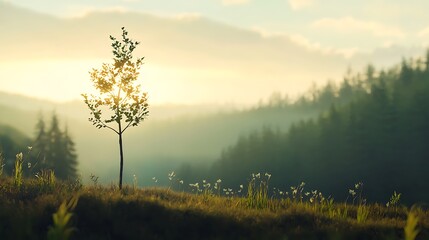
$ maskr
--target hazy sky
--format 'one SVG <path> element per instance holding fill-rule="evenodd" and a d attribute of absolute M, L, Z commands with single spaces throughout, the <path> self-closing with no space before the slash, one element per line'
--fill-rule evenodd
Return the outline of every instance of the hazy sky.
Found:
<path fill-rule="evenodd" d="M 129 12 L 148 13 L 152 15 L 179 21 L 207 19 L 223 24 L 247 31 L 238 38 L 230 38 L 221 35 L 229 45 L 232 39 L 241 47 L 249 44 L 244 36 L 255 33 L 263 39 L 254 44 L 260 48 L 256 58 L 266 54 L 273 64 L 267 61 L 266 76 L 264 84 L 246 74 L 245 70 L 238 71 L 229 64 L 214 66 L 177 65 L 163 61 L 149 62 L 146 76 L 166 80 L 149 83 L 151 90 L 163 93 L 154 98 L 158 103 L 169 102 L 193 103 L 200 102 L 226 102 L 253 103 L 277 90 L 293 94 L 308 88 L 312 81 L 320 82 L 332 78 L 337 80 L 346 71 L 345 66 L 365 61 L 383 64 L 382 58 L 398 62 L 403 55 L 415 54 L 429 44 L 429 0 L 349 0 L 345 1 L 335 0 L 160 0 L 78 0 L 71 1 L 59 0 L 2 0 L 13 5 L 65 19 L 79 19 L 94 11 L 111 12 Z M 77 90 L 71 91 L 84 83 L 72 80 L 87 78 L 87 71 L 92 67 L 96 67 L 105 56 L 89 56 L 71 60 L 67 57 L 44 57 L 40 59 L 19 59 L 13 62 L 0 61 L 0 90 L 15 92 L 58 100 L 66 100 L 78 98 Z M 332 65 L 338 64 L 337 71 L 318 72 L 315 68 L 310 77 L 307 71 L 289 73 L 289 77 L 279 66 L 274 70 L 276 76 L 270 75 L 274 64 L 282 65 L 282 58 L 273 51 L 265 49 L 289 44 L 290 42 L 303 49 L 330 57 L 343 59 L 332 60 Z M 58 92 L 50 96 L 41 90 L 37 94 L 22 87 L 31 83 L 26 80 L 31 77 L 50 84 Z M 200 59 L 195 60 L 195 56 L 189 53 L 195 62 L 204 62 L 221 61 L 222 57 L 226 62 L 230 60 L 229 56 L 215 56 L 208 49 L 205 55 L 198 52 Z M 241 70 L 246 66 L 250 69 L 265 62 L 249 63 L 249 56 L 234 59 L 241 64 Z M 211 30 L 210 24 L 203 28 L 196 27 L 194 33 L 190 32 L 192 42 L 202 29 Z M 250 83 L 247 90 L 238 93 L 238 89 L 246 79 Z M 225 85 L 224 95 L 207 94 L 211 90 L 222 91 Z M 171 88 L 180 88 L 184 83 L 187 87 L 177 94 Z M 289 79 L 288 83 L 280 83 L 281 76 Z M 230 79 L 221 86 L 219 82 L 221 78 Z M 67 73 L 62 83 L 56 80 L 63 75 Z M 63 70 L 47 74 L 53 68 Z M 12 78 L 15 82 L 5 82 L 5 78 Z M 23 65 L 28 71 L 19 72 Z M 288 42 L 282 43 L 275 39 L 282 39 Z M 295 86 L 291 82 L 291 78 L 296 79 Z"/>
<path fill-rule="evenodd" d="M 107 10 L 136 11 L 155 14 L 162 16 L 202 16 L 236 26 L 259 30 L 268 34 L 281 34 L 292 35 L 299 41 L 328 48 L 333 48 L 350 52 L 358 50 L 371 51 L 378 47 L 395 44 L 420 46 L 429 42 L 429 16 L 426 11 L 429 7 L 429 1 L 423 0 L 346 0 L 238 0 L 84 0 L 65 1 L 61 0 L 54 1 L 48 0 L 9 0 L 9 2 L 32 9 L 62 17 L 80 16 L 95 10 Z"/>

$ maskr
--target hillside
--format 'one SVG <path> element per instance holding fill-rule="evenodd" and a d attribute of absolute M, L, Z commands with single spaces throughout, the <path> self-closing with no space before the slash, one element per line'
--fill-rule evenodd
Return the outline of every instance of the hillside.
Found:
<path fill-rule="evenodd" d="M 152 177 L 159 177 L 167 185 L 165 176 L 185 162 L 202 164 L 207 166 L 216 159 L 222 149 L 234 143 L 239 136 L 250 132 L 263 126 L 270 126 L 285 129 L 289 127 L 292 122 L 314 116 L 320 111 L 316 108 L 308 107 L 272 106 L 268 105 L 257 108 L 237 110 L 234 106 L 216 105 L 197 105 L 193 106 L 179 105 L 166 105 L 164 106 L 150 106 L 150 117 L 140 127 L 131 129 L 125 134 L 125 152 L 126 156 L 125 173 L 126 181 L 131 181 L 134 174 L 138 175 L 146 186 L 152 184 Z M 115 179 L 117 164 L 117 142 L 114 134 L 108 131 L 95 129 L 87 120 L 89 114 L 83 103 L 79 102 L 65 103 L 61 104 L 15 95 L 0 93 L 0 109 L 5 116 L 0 119 L 0 123 L 9 125 L 24 132 L 29 136 L 33 137 L 37 120 L 42 115 L 47 121 L 54 110 L 59 115 L 61 126 L 67 124 L 70 132 L 76 143 L 80 171 L 84 180 L 87 181 L 90 173 L 100 176 L 100 180 L 107 183 Z"/>
<path fill-rule="evenodd" d="M 429 65 L 424 65 L 429 59 L 429 54 L 425 59 L 403 60 L 399 67 L 378 71 L 370 67 L 366 73 L 356 75 L 363 76 L 349 88 L 354 92 L 359 92 L 359 97 L 348 104 L 340 106 L 334 104 L 317 118 L 296 122 L 286 131 L 278 131 L 274 129 L 266 128 L 243 137 L 232 146 L 225 150 L 208 175 L 212 179 L 223 178 L 227 184 L 238 185 L 242 179 L 256 172 L 269 172 L 273 174 L 273 184 L 284 189 L 301 181 L 305 181 L 315 188 L 332 192 L 334 198 L 344 200 L 347 196 L 346 189 L 358 182 L 364 182 L 368 201 L 386 202 L 385 196 L 397 191 L 402 193 L 406 202 L 410 204 L 429 201 L 429 193 L 422 190 L 429 188 L 429 179 L 427 174 L 429 153 L 428 149 L 429 139 Z M 342 95 L 337 91 L 332 91 L 332 97 L 337 98 Z"/>
<path fill-rule="evenodd" d="M 276 200 L 267 200 L 266 205 L 256 208 L 248 205 L 249 197 L 219 196 L 211 191 L 197 195 L 157 188 L 139 189 L 129 186 L 120 191 L 114 187 L 92 186 L 83 187 L 78 184 L 57 182 L 52 186 L 28 179 L 24 183 L 20 188 L 16 188 L 11 179 L 0 178 L 0 234 L 3 239 L 45 239 L 51 229 L 71 229 L 71 239 L 286 239 L 378 239 L 404 239 L 404 229 L 406 225 L 412 232 L 417 228 L 407 218 L 410 212 L 418 217 L 418 234 L 416 240 L 425 239 L 429 236 L 429 212 L 420 208 L 409 209 L 401 206 L 389 208 L 378 205 L 362 206 L 324 201 L 311 204 L 307 199 L 301 202 L 288 197 Z M 51 216 L 56 213 L 59 221 L 68 213 L 74 214 L 64 224 L 55 226 Z M 61 212 L 57 210 L 63 201 L 65 205 Z M 368 215 L 362 216 L 362 207 Z"/>
<path fill-rule="evenodd" d="M 11 169 L 17 153 L 24 152 L 28 151 L 27 147 L 31 145 L 31 141 L 29 137 L 18 130 L 10 126 L 0 124 L 0 162 L 0 168 L 6 172 L 6 169 Z"/>

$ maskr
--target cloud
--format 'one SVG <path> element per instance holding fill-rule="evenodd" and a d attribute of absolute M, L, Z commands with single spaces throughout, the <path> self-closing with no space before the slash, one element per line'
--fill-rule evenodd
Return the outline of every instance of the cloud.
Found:
<path fill-rule="evenodd" d="M 226 6 L 235 5 L 241 5 L 246 4 L 251 0 L 222 0 L 222 5 Z"/>
<path fill-rule="evenodd" d="M 334 30 L 343 33 L 370 33 L 375 36 L 380 37 L 390 37 L 401 38 L 405 36 L 405 33 L 399 28 L 372 21 L 365 21 L 356 19 L 352 17 L 344 17 L 342 18 L 326 18 L 320 19 L 312 23 L 312 27 L 317 28 L 322 28 Z"/>
<path fill-rule="evenodd" d="M 346 59 L 349 59 L 356 55 L 359 51 L 358 47 L 348 48 L 338 48 L 323 46 L 320 43 L 312 41 L 305 37 L 299 34 L 291 34 L 289 35 L 284 33 L 278 32 L 270 32 L 265 30 L 261 28 L 254 27 L 253 30 L 259 33 L 262 37 L 267 38 L 278 37 L 282 38 L 287 39 L 299 46 L 309 50 L 313 52 L 317 52 L 321 53 L 325 55 L 337 55 L 341 56 Z"/>
<path fill-rule="evenodd" d="M 289 5 L 291 6 L 292 10 L 299 10 L 305 8 L 307 8 L 313 6 L 316 2 L 316 0 L 289 0 Z"/>
<path fill-rule="evenodd" d="M 310 40 L 301 35 L 297 34 L 289 35 L 289 39 L 293 42 L 308 49 L 314 51 L 318 51 L 327 54 L 340 55 L 347 59 L 351 58 L 352 57 L 358 52 L 358 48 L 357 47 L 351 48 L 338 48 L 322 46 L 320 43 L 310 41 Z"/>
<path fill-rule="evenodd" d="M 71 8 L 67 11 L 66 16 L 68 18 L 82 18 L 95 12 L 108 13 L 115 12 L 124 13 L 129 12 L 129 9 L 125 7 L 121 6 L 115 6 L 100 8 L 89 6 L 80 6 L 78 7 Z"/>

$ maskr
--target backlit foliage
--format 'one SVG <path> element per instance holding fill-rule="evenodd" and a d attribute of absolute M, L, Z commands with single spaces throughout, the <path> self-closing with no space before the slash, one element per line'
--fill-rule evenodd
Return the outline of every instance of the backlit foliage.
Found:
<path fill-rule="evenodd" d="M 109 128 L 118 134 L 123 133 L 129 126 L 137 126 L 148 114 L 147 93 L 141 93 L 140 85 L 134 84 L 139 76 L 139 70 L 143 63 L 143 58 L 137 58 L 134 62 L 132 54 L 139 43 L 128 38 L 128 32 L 122 27 L 122 40 L 120 41 L 111 35 L 112 45 L 114 58 L 112 63 L 103 63 L 101 69 L 93 69 L 90 73 L 91 80 L 99 95 L 92 95 L 82 94 L 85 102 L 91 112 L 91 117 L 88 119 L 98 128 Z M 120 124 L 123 120 L 126 124 L 116 129 L 107 124 L 114 122 Z M 104 108 L 110 110 L 111 115 L 104 119 L 102 118 Z"/>

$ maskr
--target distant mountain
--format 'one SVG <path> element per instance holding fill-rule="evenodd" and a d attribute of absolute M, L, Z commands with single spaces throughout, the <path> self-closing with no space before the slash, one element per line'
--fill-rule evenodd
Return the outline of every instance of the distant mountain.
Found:
<path fill-rule="evenodd" d="M 28 136 L 17 129 L 7 125 L 0 124 L 0 160 L 0 164 L 4 174 L 10 174 L 12 168 L 17 154 L 21 152 L 26 153 L 30 150 L 26 148 L 31 145 L 31 141 Z"/>
<path fill-rule="evenodd" d="M 194 18 L 164 18 L 144 13 L 130 12 L 94 12 L 79 18 L 61 19 L 20 8 L 8 3 L 0 2 L 0 30 L 4 33 L 0 39 L 0 67 L 3 62 L 19 64 L 20 61 L 110 59 L 111 55 L 109 35 L 118 35 L 121 26 L 126 26 L 133 38 L 139 40 L 142 44 L 136 51 L 136 56 L 145 56 L 148 68 L 155 69 L 152 78 L 164 86 L 159 94 L 172 94 L 164 88 L 173 87 L 176 94 L 183 96 L 206 95 L 212 96 L 212 101 L 224 102 L 256 102 L 260 98 L 267 96 L 275 90 L 286 91 L 292 94 L 304 91 L 315 81 L 325 81 L 329 78 L 339 79 L 349 63 L 343 56 L 310 50 L 296 43 L 288 37 L 278 36 L 267 37 L 255 31 L 237 28 L 202 17 Z M 218 97 L 216 93 L 222 93 L 223 100 Z M 83 73 L 89 70 L 75 69 Z M 58 71 L 53 68 L 46 71 Z"/>
<path fill-rule="evenodd" d="M 150 185 L 152 176 L 160 179 L 170 171 L 177 169 L 185 162 L 203 165 L 208 165 L 218 157 L 222 149 L 234 143 L 238 137 L 265 126 L 269 126 L 281 129 L 287 129 L 291 123 L 300 119 L 314 116 L 320 111 L 315 109 L 288 110 L 284 108 L 272 107 L 237 110 L 227 106 L 173 106 L 150 107 L 151 116 L 138 127 L 127 130 L 124 137 L 125 157 L 125 178 L 131 181 L 132 175 L 136 174 L 144 185 Z M 97 130 L 87 120 L 89 114 L 85 107 L 77 102 L 61 104 L 15 95 L 0 93 L 0 113 L 5 117 L 0 118 L 0 124 L 7 124 L 24 132 L 29 136 L 33 137 L 37 120 L 41 113 L 48 125 L 53 110 L 59 114 L 61 126 L 68 125 L 71 136 L 76 142 L 79 164 L 79 169 L 86 182 L 90 173 L 99 175 L 102 182 L 109 182 L 117 177 L 118 152 L 117 148 L 117 136 L 106 129 Z"/>

